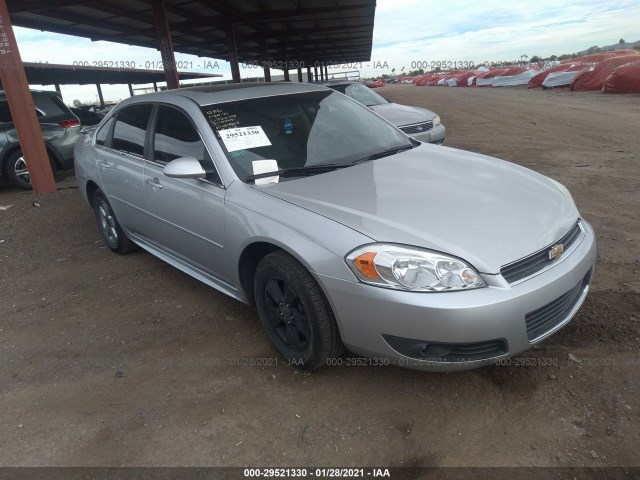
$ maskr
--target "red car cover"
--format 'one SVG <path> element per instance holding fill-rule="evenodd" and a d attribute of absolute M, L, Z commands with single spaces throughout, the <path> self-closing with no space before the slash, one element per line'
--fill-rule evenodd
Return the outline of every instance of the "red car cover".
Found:
<path fill-rule="evenodd" d="M 570 89 L 576 91 L 601 90 L 607 77 L 611 74 L 616 67 L 629 63 L 640 60 L 640 54 L 634 55 L 625 55 L 611 58 L 597 63 L 592 70 L 586 70 L 578 75 L 576 77 L 571 84 Z"/>
<path fill-rule="evenodd" d="M 563 60 L 560 62 L 561 64 L 568 63 L 574 63 L 578 62 L 589 63 L 595 63 L 619 56 L 628 55 L 638 54 L 637 50 L 629 49 L 622 49 L 624 50 L 619 50 L 597 53 L 592 54 L 574 58 L 570 59 Z"/>
<path fill-rule="evenodd" d="M 640 61 L 635 61 L 637 62 L 630 63 L 617 67 L 607 78 L 603 86 L 603 92 L 612 93 L 640 93 Z"/>
<path fill-rule="evenodd" d="M 528 85 L 529 88 L 536 88 L 541 87 L 544 81 L 548 75 L 555 72 L 574 71 L 588 68 L 588 64 L 578 63 L 572 64 L 569 63 L 565 64 L 559 64 L 555 66 L 541 72 L 536 75 L 529 80 Z"/>

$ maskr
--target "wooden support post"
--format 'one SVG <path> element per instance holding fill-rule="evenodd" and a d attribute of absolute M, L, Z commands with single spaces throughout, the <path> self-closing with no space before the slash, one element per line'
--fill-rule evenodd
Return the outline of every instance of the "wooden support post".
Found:
<path fill-rule="evenodd" d="M 96 84 L 99 100 L 101 107 L 104 107 L 105 105 L 104 99 L 102 91 L 101 86 L 100 84 Z"/>
<path fill-rule="evenodd" d="M 6 0 L 0 0 L 0 77 L 6 96 L 12 119 L 20 144 L 33 190 L 35 194 L 56 192 L 56 186 L 41 130 L 35 111 L 35 107 L 26 76 L 8 10 Z"/>
<path fill-rule="evenodd" d="M 226 28 L 226 36 L 229 55 L 229 60 L 232 74 L 232 78 L 234 83 L 241 83 L 241 77 L 238 59 L 237 54 L 237 49 L 234 30 L 232 25 Z"/>
<path fill-rule="evenodd" d="M 268 43 L 265 38 L 264 45 L 264 58 L 265 58 L 264 62 L 265 62 L 263 67 L 264 73 L 264 81 L 267 82 L 271 82 L 271 77 L 269 63 L 269 56 Z"/>
<path fill-rule="evenodd" d="M 152 6 L 158 44 L 158 49 L 161 54 L 167 89 L 175 89 L 179 88 L 179 80 L 169 25 L 166 12 L 165 0 L 152 0 Z"/>

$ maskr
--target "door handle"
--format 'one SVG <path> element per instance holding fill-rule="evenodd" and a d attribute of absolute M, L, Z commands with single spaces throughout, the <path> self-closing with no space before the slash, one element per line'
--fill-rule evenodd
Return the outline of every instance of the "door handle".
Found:
<path fill-rule="evenodd" d="M 158 190 L 162 189 L 162 185 L 159 181 L 158 178 L 154 177 L 155 178 L 148 178 L 144 181 L 149 185 L 153 188 L 153 189 Z"/>
<path fill-rule="evenodd" d="M 101 168 L 105 169 L 109 169 L 110 167 L 109 163 L 107 161 L 101 160 L 97 162 L 99 163 L 98 164 Z"/>

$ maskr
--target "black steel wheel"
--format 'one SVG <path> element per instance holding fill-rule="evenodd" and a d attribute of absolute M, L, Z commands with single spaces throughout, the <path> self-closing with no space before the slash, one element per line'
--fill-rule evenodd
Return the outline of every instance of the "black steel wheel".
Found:
<path fill-rule="evenodd" d="M 329 359 L 340 356 L 344 349 L 333 314 L 317 283 L 303 265 L 285 252 L 277 251 L 264 257 L 258 265 L 254 279 L 254 290 L 255 300 L 261 322 L 270 339 L 281 354 L 294 366 L 304 370 L 313 370 L 327 364 Z"/>

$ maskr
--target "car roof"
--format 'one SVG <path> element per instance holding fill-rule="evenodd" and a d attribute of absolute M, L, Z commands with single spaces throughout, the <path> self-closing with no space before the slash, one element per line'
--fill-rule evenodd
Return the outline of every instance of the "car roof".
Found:
<path fill-rule="evenodd" d="M 29 90 L 33 97 L 34 96 L 50 96 L 54 95 L 59 96 L 58 92 L 57 91 L 37 90 Z M 0 90 L 0 100 L 6 100 L 6 91 L 4 90 Z"/>
<path fill-rule="evenodd" d="M 306 83 L 274 82 L 253 82 L 249 83 L 236 83 L 182 88 L 153 93 L 138 95 L 123 102 L 130 103 L 130 101 L 166 101 L 168 97 L 177 96 L 189 98 L 201 106 L 255 98 L 297 93 L 320 91 L 326 90 L 322 86 Z"/>
<path fill-rule="evenodd" d="M 329 81 L 322 81 L 314 82 L 315 84 L 329 87 L 333 86 L 342 85 L 356 84 L 360 84 L 360 82 L 352 80 L 331 80 Z"/>

